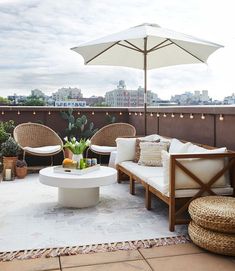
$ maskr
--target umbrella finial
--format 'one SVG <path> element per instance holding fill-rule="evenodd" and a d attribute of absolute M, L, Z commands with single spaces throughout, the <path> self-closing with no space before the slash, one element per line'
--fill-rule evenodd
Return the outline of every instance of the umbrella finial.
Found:
<path fill-rule="evenodd" d="M 144 26 L 157 27 L 158 27 L 159 29 L 160 25 L 153 23 L 145 23 L 135 26 L 136 27 Z"/>

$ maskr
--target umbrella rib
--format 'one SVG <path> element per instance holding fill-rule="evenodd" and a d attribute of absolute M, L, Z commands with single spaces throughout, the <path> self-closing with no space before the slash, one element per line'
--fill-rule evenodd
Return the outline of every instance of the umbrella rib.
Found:
<path fill-rule="evenodd" d="M 150 49 L 149 48 L 148 53 L 155 50 L 160 46 L 166 42 L 171 40 L 167 39 L 162 42 L 156 45 Z"/>
<path fill-rule="evenodd" d="M 138 52 L 143 52 L 141 51 L 136 49 L 120 43 L 118 43 L 118 45 L 124 47 Z"/>
<path fill-rule="evenodd" d="M 198 57 L 187 50 L 181 46 L 171 40 L 170 41 L 182 50 L 189 54 L 200 61 L 200 62 L 204 63 L 206 62 L 202 60 Z"/>
<path fill-rule="evenodd" d="M 139 52 L 143 52 L 143 50 L 142 50 L 137 46 L 127 40 L 125 40 L 123 41 L 127 43 L 138 50 Z"/>
<path fill-rule="evenodd" d="M 118 42 L 116 42 L 107 48 L 96 55 L 87 61 L 86 64 L 90 63 L 90 62 L 99 56 L 104 53 L 111 48 L 117 44 L 118 44 L 119 40 Z"/>
<path fill-rule="evenodd" d="M 174 44 L 172 41 L 171 43 L 157 47 L 154 49 L 149 50 L 148 53 L 150 53 L 157 50 L 161 49 L 170 45 Z"/>

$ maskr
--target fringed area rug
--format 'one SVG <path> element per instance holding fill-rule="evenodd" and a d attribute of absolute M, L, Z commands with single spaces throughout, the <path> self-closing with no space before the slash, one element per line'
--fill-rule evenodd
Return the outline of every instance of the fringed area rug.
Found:
<path fill-rule="evenodd" d="M 21 260 L 28 259 L 32 259 L 44 257 L 52 257 L 73 255 L 82 254 L 88 254 L 100 252 L 108 252 L 122 250 L 135 250 L 143 248 L 149 248 L 170 245 L 178 244 L 187 243 L 191 242 L 187 236 L 175 236 L 177 237 L 160 238 L 156 239 L 144 240 L 131 241 L 103 244 L 85 245 L 83 246 L 65 247 L 60 248 L 42 249 L 23 250 L 17 251 L 0 253 L 0 261 L 10 261 L 14 259 Z"/>
<path fill-rule="evenodd" d="M 187 226 L 177 226 L 174 233 L 168 231 L 168 208 L 164 203 L 156 199 L 153 200 L 153 211 L 147 211 L 144 206 L 144 191 L 141 186 L 137 187 L 137 192 L 136 196 L 130 195 L 128 183 L 117 184 L 106 186 L 101 188 L 100 202 L 97 206 L 82 209 L 62 208 L 57 203 L 57 189 L 52 187 L 45 186 L 39 183 L 37 174 L 28 175 L 26 179 L 0 183 L 0 260 L 10 260 L 14 258 L 30 258 L 39 257 L 43 255 L 48 257 L 62 255 L 71 255 L 81 253 L 88 253 L 100 251 L 113 251 L 121 249 L 137 249 L 141 247 L 156 246 L 174 243 L 187 242 Z"/>

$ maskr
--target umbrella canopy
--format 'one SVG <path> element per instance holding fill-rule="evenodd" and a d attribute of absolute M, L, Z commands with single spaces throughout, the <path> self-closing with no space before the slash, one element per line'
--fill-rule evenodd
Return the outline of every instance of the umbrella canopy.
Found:
<path fill-rule="evenodd" d="M 207 59 L 213 52 L 222 47 L 221 45 L 207 41 L 191 36 L 163 28 L 155 24 L 141 24 L 143 25 L 136 26 L 121 32 L 88 42 L 80 44 L 80 45 L 71 49 L 82 55 L 86 64 L 91 65 L 101 65 L 122 66 L 140 69 L 144 69 L 144 85 L 145 95 L 144 100 L 145 114 L 145 135 L 147 132 L 146 119 L 147 103 L 146 95 L 147 89 L 147 70 L 164 67 L 183 64 L 206 63 Z"/>

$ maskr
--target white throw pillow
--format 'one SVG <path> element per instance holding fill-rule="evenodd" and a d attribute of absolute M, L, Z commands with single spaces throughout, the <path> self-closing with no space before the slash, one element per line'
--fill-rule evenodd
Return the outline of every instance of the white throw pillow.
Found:
<path fill-rule="evenodd" d="M 116 139 L 117 149 L 117 153 L 116 157 L 115 164 L 118 164 L 124 161 L 130 161 L 134 160 L 135 154 L 135 152 L 136 138 L 118 138 Z"/>
<path fill-rule="evenodd" d="M 161 151 L 163 150 L 167 150 L 168 146 L 168 144 L 167 143 L 157 142 L 140 142 L 140 158 L 138 162 L 139 165 L 148 166 L 155 166 L 159 167 L 162 166 L 161 155 Z"/>
<path fill-rule="evenodd" d="M 190 142 L 184 143 L 183 143 L 177 139 L 175 138 L 174 137 L 171 141 L 170 147 L 169 149 L 169 153 L 187 153 L 188 148 L 191 144 Z"/>
<path fill-rule="evenodd" d="M 204 183 L 208 183 L 211 178 L 218 172 L 224 168 L 225 159 L 202 159 L 198 158 L 194 159 L 190 158 L 188 159 L 177 159 L 180 163 L 200 179 Z M 200 186 L 189 176 L 176 166 L 175 177 L 175 189 L 186 189 L 199 188 Z M 170 179 L 171 178 L 170 173 L 170 156 L 171 154 L 165 151 L 162 151 L 162 158 L 164 177 L 164 183 L 169 185 Z M 225 187 L 227 184 L 226 177 L 228 176 L 225 174 L 214 183 L 212 187 Z M 219 149 L 207 150 L 207 153 L 222 153 L 226 151 L 226 148 L 221 148 Z"/>

